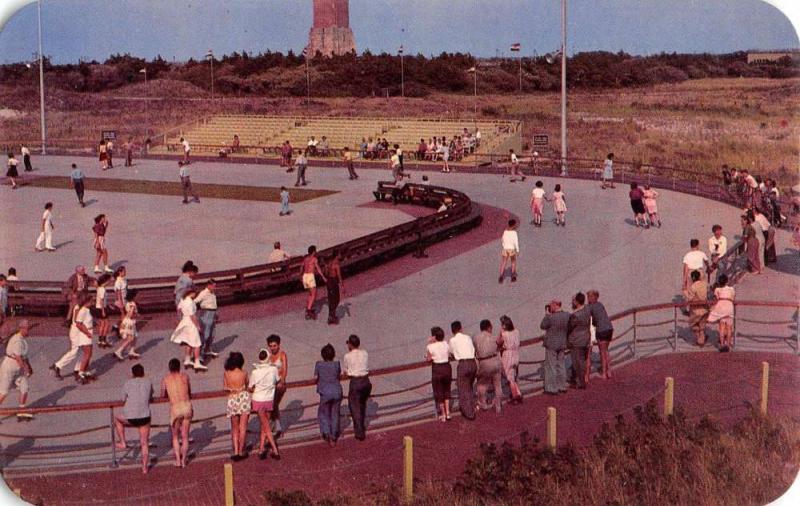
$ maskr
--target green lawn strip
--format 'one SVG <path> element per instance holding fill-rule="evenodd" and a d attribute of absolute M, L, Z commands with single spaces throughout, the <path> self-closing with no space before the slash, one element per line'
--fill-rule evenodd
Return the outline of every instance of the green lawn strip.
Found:
<path fill-rule="evenodd" d="M 171 196 L 182 196 L 181 182 L 126 179 L 94 178 L 85 178 L 85 184 L 87 191 L 95 191 L 145 194 Z M 208 198 L 273 202 L 280 202 L 280 187 L 264 187 L 199 183 L 193 183 L 193 188 L 200 198 Z M 25 186 L 65 189 L 69 187 L 69 178 L 60 176 L 38 176 L 24 181 Z M 329 190 L 288 188 L 291 202 L 301 202 L 331 195 L 338 192 Z"/>

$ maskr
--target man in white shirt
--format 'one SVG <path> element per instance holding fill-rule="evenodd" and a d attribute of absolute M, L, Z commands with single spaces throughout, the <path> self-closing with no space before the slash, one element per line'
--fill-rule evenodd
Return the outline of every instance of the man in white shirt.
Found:
<path fill-rule="evenodd" d="M 516 270 L 517 257 L 519 253 L 519 248 L 518 235 L 516 230 L 517 224 L 516 220 L 512 219 L 508 221 L 508 225 L 503 234 L 501 240 L 502 251 L 501 256 L 500 275 L 498 280 L 501 285 L 504 281 L 506 266 L 510 259 L 511 267 L 511 281 L 515 283 L 517 279 Z"/>
<path fill-rule="evenodd" d="M 21 148 L 21 152 L 23 156 L 23 160 L 25 169 L 23 169 L 27 172 L 33 171 L 30 158 L 31 154 L 29 148 L 24 145 Z"/>
<path fill-rule="evenodd" d="M 403 180 L 403 175 L 401 169 L 400 163 L 400 159 L 396 152 L 390 156 L 389 164 L 391 171 L 393 180 L 397 183 Z"/>
<path fill-rule="evenodd" d="M 42 216 L 41 227 L 41 231 L 37 239 L 35 249 L 38 252 L 46 250 L 51 252 L 56 250 L 52 244 L 52 232 L 54 228 L 52 217 L 53 202 L 47 202 L 45 205 L 45 209 Z"/>
<path fill-rule="evenodd" d="M 268 257 L 268 263 L 272 263 L 281 262 L 287 260 L 291 258 L 282 248 L 280 242 L 275 242 L 273 246 L 274 248 Z"/>
<path fill-rule="evenodd" d="M 371 393 L 372 387 L 369 377 L 368 360 L 368 355 L 366 351 L 360 349 L 360 340 L 357 335 L 353 334 L 348 337 L 346 343 L 349 351 L 343 356 L 343 365 L 344 373 L 349 379 L 348 403 L 356 439 L 360 441 L 364 440 L 366 436 L 366 413 L 367 401 Z"/>
<path fill-rule="evenodd" d="M 710 261 L 709 276 L 711 271 L 716 270 L 720 258 L 727 252 L 727 239 L 723 234 L 722 226 L 717 224 L 712 227 L 713 236 L 708 239 L 708 246 Z"/>
<path fill-rule="evenodd" d="M 193 189 L 190 177 L 190 173 L 188 163 L 189 162 L 179 161 L 179 177 L 180 177 L 183 195 L 183 204 L 189 204 L 188 196 L 192 195 L 195 202 L 199 203 L 199 197 Z"/>
<path fill-rule="evenodd" d="M 27 378 L 33 373 L 28 358 L 28 346 L 26 339 L 30 326 L 28 320 L 20 320 L 17 330 L 11 337 L 6 345 L 5 356 L 0 364 L 0 404 L 3 403 L 12 385 L 16 385 L 19 392 L 19 407 L 21 411 L 17 415 L 18 419 L 33 419 L 33 414 L 25 413 L 25 409 L 29 387 Z"/>
<path fill-rule="evenodd" d="M 113 142 L 110 138 L 106 144 L 106 149 L 108 168 L 113 168 L 113 146 L 114 148 Z"/>
<path fill-rule="evenodd" d="M 700 271 L 709 267 L 709 259 L 707 255 L 699 249 L 699 240 L 695 239 L 690 239 L 690 251 L 685 254 L 683 258 L 683 289 L 686 290 L 691 284 L 690 272 L 694 271 Z"/>
<path fill-rule="evenodd" d="M 215 294 L 216 282 L 214 279 L 209 279 L 205 288 L 196 296 L 194 300 L 200 312 L 199 317 L 202 329 L 202 343 L 201 350 L 204 358 L 208 357 L 213 358 L 217 357 L 218 353 L 214 352 L 211 347 L 215 336 L 215 326 L 218 321 L 217 312 L 217 299 Z"/>
<path fill-rule="evenodd" d="M 511 167 L 510 168 L 510 176 L 514 177 L 515 176 L 521 176 L 521 181 L 525 181 L 526 177 L 521 171 L 519 166 L 519 162 L 518 158 L 513 149 L 509 150 L 510 156 Z"/>
<path fill-rule="evenodd" d="M 477 373 L 477 362 L 475 356 L 475 349 L 473 340 L 470 336 L 462 332 L 462 325 L 460 321 L 455 321 L 451 323 L 451 330 L 453 334 L 449 342 L 450 351 L 457 363 L 457 384 L 459 399 L 459 409 L 463 417 L 468 420 L 474 420 L 476 403 L 474 391 L 474 387 Z"/>
<path fill-rule="evenodd" d="M 93 325 L 93 319 L 89 307 L 94 304 L 95 298 L 87 293 L 82 299 L 79 306 L 74 309 L 71 327 L 69 331 L 70 349 L 50 367 L 57 379 L 62 379 L 61 372 L 64 367 L 77 358 L 80 351 L 82 360 L 76 361 L 74 369 L 75 380 L 84 385 L 88 380 L 93 379 L 93 374 L 88 369 L 92 353 Z"/>
<path fill-rule="evenodd" d="M 184 152 L 184 156 L 183 160 L 184 164 L 189 164 L 190 162 L 190 146 L 187 140 L 182 137 L 180 139 L 180 143 L 182 146 Z"/>
<path fill-rule="evenodd" d="M 757 208 L 753 208 L 754 220 L 761 226 L 764 239 L 764 263 L 767 264 L 777 262 L 777 255 L 775 247 L 775 228 L 771 226 L 769 219 Z"/>

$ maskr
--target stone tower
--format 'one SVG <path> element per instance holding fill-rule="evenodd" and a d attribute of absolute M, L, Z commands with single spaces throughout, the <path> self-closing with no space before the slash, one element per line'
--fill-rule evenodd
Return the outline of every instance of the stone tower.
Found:
<path fill-rule="evenodd" d="M 309 43 L 307 47 L 308 54 L 313 57 L 318 51 L 326 56 L 346 54 L 356 49 L 353 33 L 349 26 L 349 0 L 313 0 L 313 23 L 309 36 Z"/>

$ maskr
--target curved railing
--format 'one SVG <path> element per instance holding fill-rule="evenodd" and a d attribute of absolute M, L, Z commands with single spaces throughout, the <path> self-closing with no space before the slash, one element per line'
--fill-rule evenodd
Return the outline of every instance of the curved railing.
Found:
<path fill-rule="evenodd" d="M 415 219 L 320 251 L 318 255 L 324 262 L 336 250 L 340 255 L 343 272 L 348 275 L 447 238 L 476 226 L 481 220 L 481 209 L 462 192 L 443 187 L 409 183 L 392 191 L 395 197 L 406 203 L 437 208 L 447 199 L 448 209 Z M 300 277 L 303 257 L 295 257 L 286 261 L 204 273 L 195 280 L 200 283 L 212 278 L 217 281 L 217 300 L 220 305 L 245 302 L 301 290 Z M 21 281 L 12 283 L 13 289 L 9 294 L 9 303 L 19 314 L 52 316 L 65 314 L 67 308 L 63 282 L 47 281 Z M 128 281 L 129 292 L 134 294 L 140 312 L 174 311 L 174 290 L 175 276 L 132 279 Z M 376 198 L 383 199 L 381 188 L 386 188 L 387 183 L 380 183 Z"/>
<path fill-rule="evenodd" d="M 610 316 L 615 325 L 615 334 L 612 344 L 612 365 L 637 359 L 640 355 L 639 347 L 650 346 L 655 342 L 664 344 L 673 352 L 679 351 L 680 335 L 685 322 L 680 312 L 688 306 L 678 303 L 665 303 L 634 307 Z M 739 330 L 742 324 L 795 327 L 793 352 L 800 355 L 800 301 L 734 301 L 733 350 L 744 337 Z M 426 396 L 421 399 L 390 404 L 369 417 L 371 430 L 393 427 L 400 424 L 427 418 L 431 415 L 427 410 L 416 409 L 424 405 L 431 405 L 431 400 Z M 26 412 L 41 415 L 71 412 L 93 412 L 108 410 L 111 424 L 114 418 L 114 410 L 123 406 L 123 401 L 111 401 L 69 404 L 26 408 Z M 65 433 L 32 435 L 0 433 L 0 437 L 19 439 L 61 439 L 109 429 L 110 424 L 100 424 Z M 538 366 L 543 360 L 520 360 L 520 377 L 526 394 L 537 393 L 542 390 L 539 370 L 525 373 L 526 366 Z M 385 376 L 411 372 L 431 367 L 429 362 L 421 361 L 371 370 L 370 375 L 373 379 Z M 794 311 L 792 317 L 783 320 L 746 318 L 742 313 L 744 308 L 752 308 Z M 414 385 L 386 392 L 374 391 L 371 398 L 388 398 L 430 387 L 430 381 L 427 377 Z M 296 442 L 307 440 L 312 437 L 291 437 L 301 431 L 316 426 L 316 418 L 299 419 L 287 432 L 287 439 Z M 229 395 L 224 391 L 208 391 L 192 394 L 192 402 L 221 399 Z M 289 391 L 315 386 L 312 378 L 286 383 Z M 543 335 L 521 341 L 521 351 L 532 350 L 532 346 L 543 343 Z M 642 336 L 643 332 L 666 326 L 672 326 L 665 336 Z M 657 321 L 645 321 L 645 316 L 664 311 L 670 314 L 669 318 Z M 219 414 L 192 420 L 194 425 L 226 417 L 224 412 Z M 113 428 L 111 428 L 110 458 L 114 467 L 117 463 Z M 285 412 L 293 410 L 304 412 L 318 403 L 310 403 L 281 410 Z M 2 408 L 0 416 L 12 416 L 19 410 L 11 408 Z M 163 404 L 169 401 L 165 398 L 155 398 L 152 404 Z M 169 428 L 164 424 L 155 424 L 154 428 Z M 784 342 L 790 338 L 780 337 L 775 341 Z M 406 412 L 408 416 L 396 416 Z M 284 404 L 291 394 L 287 393 Z M 387 422 L 382 420 L 391 417 Z"/>

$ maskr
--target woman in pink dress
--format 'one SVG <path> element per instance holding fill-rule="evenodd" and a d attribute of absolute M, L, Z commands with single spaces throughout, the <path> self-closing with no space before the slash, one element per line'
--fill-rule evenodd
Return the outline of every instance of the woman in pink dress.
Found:
<path fill-rule="evenodd" d="M 708 321 L 710 323 L 718 322 L 719 326 L 719 348 L 720 352 L 728 352 L 732 344 L 732 329 L 734 310 L 735 291 L 733 287 L 727 286 L 728 282 L 728 276 L 722 273 L 717 280 L 718 287 L 714 289 L 714 299 Z"/>
<path fill-rule="evenodd" d="M 650 185 L 645 185 L 643 193 L 643 201 L 648 214 L 649 215 L 650 225 L 661 227 L 661 222 L 658 213 L 658 209 L 656 200 L 659 194 L 655 190 L 651 189 Z"/>
<path fill-rule="evenodd" d="M 565 226 L 565 215 L 567 208 L 565 201 L 564 194 L 561 190 L 561 185 L 556 183 L 555 187 L 554 192 L 549 200 L 553 201 L 554 206 L 554 210 L 556 214 L 556 224 L 558 225 Z"/>
<path fill-rule="evenodd" d="M 533 217 L 532 224 L 541 228 L 543 211 L 543 205 L 546 193 L 543 189 L 543 181 L 537 181 L 532 192 L 530 204 Z"/>
<path fill-rule="evenodd" d="M 520 334 L 519 330 L 515 328 L 512 320 L 508 316 L 504 315 L 500 317 L 501 325 L 501 331 L 496 340 L 501 353 L 502 374 L 506 377 L 511 393 L 511 404 L 522 404 L 522 395 L 518 383 Z"/>

